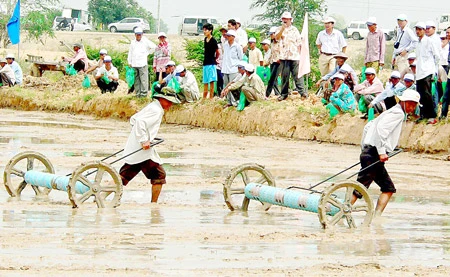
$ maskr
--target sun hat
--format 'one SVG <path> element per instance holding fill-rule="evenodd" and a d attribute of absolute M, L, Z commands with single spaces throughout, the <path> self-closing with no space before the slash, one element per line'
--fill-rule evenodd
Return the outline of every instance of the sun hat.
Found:
<path fill-rule="evenodd" d="M 366 22 L 367 25 L 376 25 L 377 23 L 376 17 L 369 17 Z"/>
<path fill-rule="evenodd" d="M 423 22 L 418 22 L 415 24 L 415 28 L 426 29 L 426 24 Z"/>
<path fill-rule="evenodd" d="M 440 38 L 446 38 L 446 31 L 442 31 L 440 34 Z"/>
<path fill-rule="evenodd" d="M 332 79 L 336 79 L 337 78 L 343 80 L 345 79 L 344 75 L 340 73 L 336 73 L 338 74 L 333 75 Z"/>
<path fill-rule="evenodd" d="M 178 65 L 175 70 L 176 73 L 180 73 L 184 71 L 185 71 L 185 67 L 182 65 Z"/>
<path fill-rule="evenodd" d="M 431 21 L 426 21 L 425 23 L 426 27 L 432 27 L 436 28 L 436 26 L 435 22 L 430 20 Z"/>
<path fill-rule="evenodd" d="M 167 38 L 167 34 L 166 36 L 165 32 L 159 32 L 158 34 L 158 38 L 163 37 Z"/>
<path fill-rule="evenodd" d="M 335 23 L 335 19 L 331 17 L 327 17 L 321 22 L 326 23 L 333 23 L 334 24 Z"/>
<path fill-rule="evenodd" d="M 346 60 L 348 59 L 348 57 L 345 53 L 341 52 L 337 53 L 335 56 L 334 54 L 334 58 L 342 58 Z"/>
<path fill-rule="evenodd" d="M 270 28 L 268 33 L 271 34 L 276 32 L 277 28 L 278 27 L 274 26 Z"/>
<path fill-rule="evenodd" d="M 162 98 L 167 100 L 175 104 L 179 104 L 182 102 L 177 98 L 176 94 L 170 91 L 162 90 L 162 91 L 153 95 L 154 98 Z"/>
<path fill-rule="evenodd" d="M 409 52 L 407 59 L 416 59 L 416 53 L 415 52 L 411 52 L 410 54 Z"/>
<path fill-rule="evenodd" d="M 6 59 L 2 58 L 0 58 L 0 63 L 6 63 L 7 62 Z"/>
<path fill-rule="evenodd" d="M 397 97 L 401 100 L 399 101 L 412 101 L 418 103 L 419 103 L 420 99 L 420 95 L 417 91 L 410 89 L 405 89 L 407 90 L 403 91 L 403 94 Z"/>
<path fill-rule="evenodd" d="M 137 34 L 143 34 L 143 29 L 141 27 L 137 27 L 134 29 L 134 33 Z"/>
<path fill-rule="evenodd" d="M 74 43 L 73 46 L 74 47 L 82 48 L 82 45 L 79 43 Z"/>
<path fill-rule="evenodd" d="M 6 55 L 5 59 L 15 59 L 15 58 L 13 54 L 10 53 Z"/>
<path fill-rule="evenodd" d="M 245 61 L 242 60 L 238 62 L 237 66 L 241 68 L 244 68 L 245 70 L 245 65 L 247 64 L 249 64 Z"/>
<path fill-rule="evenodd" d="M 171 61 L 170 61 L 168 62 L 167 62 L 166 66 L 175 66 L 176 65 L 175 62 Z"/>
<path fill-rule="evenodd" d="M 236 31 L 234 30 L 227 30 L 229 31 L 225 34 L 228 36 L 232 36 L 236 37 Z"/>
<path fill-rule="evenodd" d="M 374 68 L 368 67 L 370 68 L 368 68 L 365 70 L 365 74 L 372 74 L 376 75 L 376 72 Z"/>
<path fill-rule="evenodd" d="M 256 43 L 256 38 L 252 37 L 250 39 L 249 37 L 248 43 Z"/>
<path fill-rule="evenodd" d="M 393 71 L 390 76 L 391 78 L 395 78 L 400 79 L 401 77 L 400 72 L 398 71 Z"/>
<path fill-rule="evenodd" d="M 104 62 L 111 62 L 112 60 L 111 56 L 105 56 L 104 58 Z"/>
<path fill-rule="evenodd" d="M 227 24 L 224 24 L 220 27 L 219 31 L 226 30 L 227 30 L 228 26 Z"/>
<path fill-rule="evenodd" d="M 270 41 L 268 39 L 264 39 L 261 43 L 262 44 L 270 44 Z"/>
<path fill-rule="evenodd" d="M 340 73 L 347 73 L 351 71 L 352 69 L 349 65 L 345 63 L 346 64 L 343 64 L 339 70 Z"/>
<path fill-rule="evenodd" d="M 246 66 L 244 67 L 247 72 L 254 72 L 255 70 L 255 68 L 253 64 L 246 63 L 248 64 L 244 65 Z"/>
<path fill-rule="evenodd" d="M 406 75 L 405 73 L 404 80 L 414 81 L 415 79 L 414 75 L 410 73 L 407 73 Z"/>
<path fill-rule="evenodd" d="M 106 55 L 107 54 L 107 50 L 105 49 L 101 49 L 99 52 L 99 54 L 105 54 Z"/>
<path fill-rule="evenodd" d="M 285 11 L 281 16 L 281 18 L 293 19 L 292 18 L 292 16 L 290 12 Z"/>
<path fill-rule="evenodd" d="M 403 21 L 407 20 L 407 18 L 406 14 L 400 14 L 397 16 L 397 20 L 399 20 Z"/>

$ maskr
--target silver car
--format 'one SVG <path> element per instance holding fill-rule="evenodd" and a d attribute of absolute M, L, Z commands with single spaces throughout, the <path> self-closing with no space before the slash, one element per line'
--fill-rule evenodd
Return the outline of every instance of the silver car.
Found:
<path fill-rule="evenodd" d="M 125 18 L 120 21 L 115 23 L 112 23 L 108 25 L 108 29 L 112 32 L 133 32 L 135 28 L 139 27 L 143 29 L 145 33 L 150 31 L 150 26 L 147 20 L 140 18 Z"/>

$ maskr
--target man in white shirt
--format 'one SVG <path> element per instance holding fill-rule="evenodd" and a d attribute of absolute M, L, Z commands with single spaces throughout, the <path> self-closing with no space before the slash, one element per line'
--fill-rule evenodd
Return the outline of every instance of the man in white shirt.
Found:
<path fill-rule="evenodd" d="M 176 75 L 179 76 L 180 81 L 179 82 L 181 90 L 178 96 L 181 100 L 183 102 L 185 101 L 190 103 L 199 100 L 200 95 L 198 85 L 196 79 L 194 75 L 191 71 L 186 70 L 184 66 L 179 64 L 176 68 Z"/>
<path fill-rule="evenodd" d="M 109 56 L 105 56 L 103 60 L 103 66 L 99 68 L 96 74 L 95 79 L 99 88 L 101 89 L 101 93 L 103 94 L 107 92 L 113 93 L 117 88 L 119 84 L 118 85 L 119 76 L 117 68 L 112 65 L 112 58 Z"/>
<path fill-rule="evenodd" d="M 264 60 L 263 54 L 262 53 L 260 49 L 256 47 L 256 38 L 252 37 L 253 38 L 250 38 L 248 42 L 249 50 L 248 49 L 249 57 L 249 63 L 255 66 L 255 68 L 259 66 L 263 66 Z"/>
<path fill-rule="evenodd" d="M 236 41 L 240 44 L 242 48 L 244 53 L 247 51 L 247 45 L 249 40 L 248 39 L 248 35 L 246 31 L 240 26 L 242 26 L 240 20 L 241 22 L 240 18 L 235 18 L 236 24 L 236 35 L 237 33 Z"/>
<path fill-rule="evenodd" d="M 406 14 L 400 14 L 397 18 L 397 22 L 398 26 L 397 31 L 397 35 L 396 39 L 394 43 L 394 48 L 392 60 L 392 67 L 396 66 L 399 72 L 403 72 L 408 66 L 407 57 L 409 53 L 414 51 L 418 42 L 418 38 L 414 33 L 407 25 L 408 23 Z"/>
<path fill-rule="evenodd" d="M 397 95 L 401 95 L 406 88 L 404 84 L 400 82 L 401 77 L 399 72 L 394 70 L 391 74 L 389 81 L 386 85 L 385 89 L 373 99 L 370 103 L 368 107 L 370 108 L 383 101 L 387 111 L 388 110 L 397 104 L 395 97 Z"/>
<path fill-rule="evenodd" d="M 15 85 L 15 75 L 13 70 L 9 65 L 6 60 L 2 58 L 1 60 L 0 58 L 0 75 L 3 86 L 10 86 L 10 87 Z"/>
<path fill-rule="evenodd" d="M 436 48 L 436 44 L 430 38 L 425 35 L 426 26 L 424 22 L 418 22 L 415 26 L 416 31 L 419 41 L 416 48 L 417 61 L 416 68 L 416 86 L 422 100 L 421 102 L 422 106 L 420 110 L 420 118 L 428 120 L 427 124 L 436 124 L 437 122 L 436 118 L 437 116 L 432 97 L 432 89 L 431 91 L 432 82 L 437 73 L 438 66 L 440 58 L 440 50 Z"/>
<path fill-rule="evenodd" d="M 400 97 L 399 95 L 400 102 L 390 109 L 384 112 L 374 120 L 367 123 L 364 129 L 361 145 L 362 150 L 360 155 L 361 169 L 356 180 L 368 188 L 373 181 L 380 187 L 381 193 L 378 199 L 375 211 L 375 216 L 380 216 L 384 210 L 391 197 L 397 191 L 384 165 L 389 159 L 388 154 L 394 151 L 398 143 L 402 129 L 402 122 L 406 119 L 406 114 L 413 114 L 420 99 L 419 93 L 410 89 L 406 89 Z M 352 206 L 361 195 L 356 191 L 353 191 Z"/>
<path fill-rule="evenodd" d="M 320 31 L 317 36 L 316 43 L 320 54 L 319 59 L 319 69 L 322 76 L 323 76 L 335 68 L 335 61 L 334 57 L 337 53 L 341 52 L 345 53 L 347 43 L 344 38 L 342 33 L 338 30 L 334 29 L 334 25 L 335 21 L 332 17 L 327 17 L 323 22 L 325 26 L 325 30 Z"/>
<path fill-rule="evenodd" d="M 227 41 L 222 44 L 223 48 L 222 72 L 225 86 L 238 75 L 238 71 L 237 64 L 242 60 L 243 54 L 242 47 L 235 41 L 236 35 L 236 30 L 228 30 L 227 35 L 226 33 Z"/>
<path fill-rule="evenodd" d="M 134 88 L 136 92 L 136 97 L 147 97 L 148 90 L 149 86 L 148 77 L 148 55 L 153 53 L 156 49 L 156 45 L 152 42 L 143 36 L 143 32 L 142 28 L 138 27 L 134 30 L 135 35 L 135 39 L 131 42 L 128 54 L 128 62 L 129 66 L 135 69 L 135 79 Z"/>
<path fill-rule="evenodd" d="M 7 54 L 6 59 L 7 62 L 13 71 L 15 76 L 15 82 L 17 85 L 21 85 L 23 81 L 23 74 L 22 70 L 20 66 L 16 61 L 15 63 L 15 58 L 13 54 Z"/>
<path fill-rule="evenodd" d="M 142 148 L 142 150 L 124 159 L 125 163 L 119 171 L 124 187 L 141 171 L 151 181 L 152 187 L 152 193 L 151 202 L 156 203 L 159 197 L 162 187 L 166 182 L 166 174 L 164 169 L 161 165 L 161 159 L 154 147 L 149 146 L 156 137 L 164 114 L 164 110 L 169 110 L 172 105 L 180 103 L 176 95 L 168 92 L 169 93 L 158 93 L 152 96 L 156 99 L 130 118 L 130 124 L 132 129 L 124 149 L 124 156 L 128 155 Z"/>

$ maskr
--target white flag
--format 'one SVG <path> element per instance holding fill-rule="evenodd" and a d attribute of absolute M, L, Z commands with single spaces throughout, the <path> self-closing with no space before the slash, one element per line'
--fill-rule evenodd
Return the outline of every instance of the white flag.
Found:
<path fill-rule="evenodd" d="M 301 37 L 302 44 L 301 46 L 300 57 L 298 75 L 299 78 L 311 72 L 311 67 L 309 49 L 308 28 L 308 13 L 306 13 L 304 19 L 304 23 L 302 28 Z"/>

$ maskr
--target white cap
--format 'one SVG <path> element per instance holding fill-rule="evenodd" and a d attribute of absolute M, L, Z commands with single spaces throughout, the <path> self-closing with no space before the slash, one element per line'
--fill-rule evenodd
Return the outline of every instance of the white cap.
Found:
<path fill-rule="evenodd" d="M 241 23 L 241 21 L 239 17 L 237 17 L 233 19 L 237 22 L 235 23 Z"/>
<path fill-rule="evenodd" d="M 270 44 L 270 41 L 268 39 L 264 39 L 261 43 L 262 44 Z"/>
<path fill-rule="evenodd" d="M 175 70 L 176 73 L 180 73 L 184 71 L 185 69 L 183 65 L 178 65 Z"/>
<path fill-rule="evenodd" d="M 407 18 L 406 14 L 400 14 L 397 16 L 397 20 L 402 20 L 403 21 L 407 20 Z"/>
<path fill-rule="evenodd" d="M 224 30 L 228 30 L 228 25 L 227 24 L 223 24 L 220 28 L 219 31 Z"/>
<path fill-rule="evenodd" d="M 143 29 L 139 27 L 137 27 L 134 29 L 134 33 L 137 34 L 143 34 Z"/>
<path fill-rule="evenodd" d="M 410 89 L 406 89 L 401 96 L 399 96 L 397 97 L 401 100 L 399 101 L 412 101 L 418 103 L 419 103 L 420 99 L 420 95 L 417 91 Z"/>
<path fill-rule="evenodd" d="M 246 66 L 244 67 L 247 72 L 254 72 L 255 70 L 255 68 L 253 64 L 246 63 L 248 64 L 244 65 Z"/>
<path fill-rule="evenodd" d="M 416 53 L 415 52 L 411 52 L 410 54 L 409 52 L 407 59 L 416 59 Z"/>
<path fill-rule="evenodd" d="M 237 66 L 240 67 L 245 68 L 245 67 L 248 63 L 246 61 L 242 60 L 240 61 L 239 61 Z"/>
<path fill-rule="evenodd" d="M 12 58 L 10 59 L 14 59 L 15 58 L 13 54 L 10 53 L 6 55 L 5 59 Z"/>
<path fill-rule="evenodd" d="M 442 31 L 440 34 L 440 38 L 446 38 L 446 31 Z"/>
<path fill-rule="evenodd" d="M 436 26 L 435 22 L 430 20 L 431 21 L 426 21 L 425 25 L 427 26 L 425 27 L 432 27 L 436 28 Z"/>
<path fill-rule="evenodd" d="M 404 80 L 407 80 L 414 81 L 415 79 L 414 75 L 410 73 L 407 73 L 406 75 L 405 73 Z"/>
<path fill-rule="evenodd" d="M 171 61 L 167 62 L 166 66 L 175 66 L 176 65 L 174 61 Z"/>
<path fill-rule="evenodd" d="M 271 33 L 275 33 L 277 29 L 278 28 L 274 26 L 269 29 L 269 35 Z"/>
<path fill-rule="evenodd" d="M 234 30 L 227 30 L 229 31 L 225 34 L 228 36 L 232 36 L 236 37 L 236 31 Z"/>
<path fill-rule="evenodd" d="M 426 29 L 426 24 L 423 22 L 418 22 L 415 24 L 415 28 Z"/>
<path fill-rule="evenodd" d="M 105 54 L 106 55 L 107 54 L 107 50 L 105 49 L 101 49 L 99 52 L 99 54 Z"/>
<path fill-rule="evenodd" d="M 160 37 L 164 37 L 167 38 L 167 34 L 166 36 L 165 32 L 159 32 L 158 34 L 158 38 Z"/>
<path fill-rule="evenodd" d="M 369 17 L 366 22 L 367 25 L 376 25 L 377 23 L 376 17 Z"/>
<path fill-rule="evenodd" d="M 339 72 L 347 73 L 351 71 L 353 69 L 347 64 L 345 62 L 339 70 Z"/>
<path fill-rule="evenodd" d="M 111 62 L 112 60 L 111 56 L 105 56 L 104 58 L 104 62 Z"/>
<path fill-rule="evenodd" d="M 326 23 L 330 23 L 330 22 L 334 24 L 335 23 L 335 19 L 331 17 L 327 17 L 321 22 Z"/>
<path fill-rule="evenodd" d="M 252 37 L 250 39 L 249 37 L 248 43 L 256 43 L 256 38 Z"/>
<path fill-rule="evenodd" d="M 332 79 L 336 79 L 337 78 L 343 80 L 345 79 L 344 75 L 340 73 L 336 73 L 338 74 L 333 75 Z"/>
<path fill-rule="evenodd" d="M 398 71 L 393 71 L 390 76 L 391 78 L 395 78 L 400 79 L 401 77 L 400 72 Z"/>
<path fill-rule="evenodd" d="M 374 68 L 368 67 L 370 68 L 368 68 L 365 70 L 365 74 L 372 74 L 376 75 L 376 72 Z"/>
<path fill-rule="evenodd" d="M 287 12 L 283 12 L 283 15 L 282 13 L 281 18 L 285 18 L 292 19 L 292 17 L 291 13 L 286 11 Z"/>

